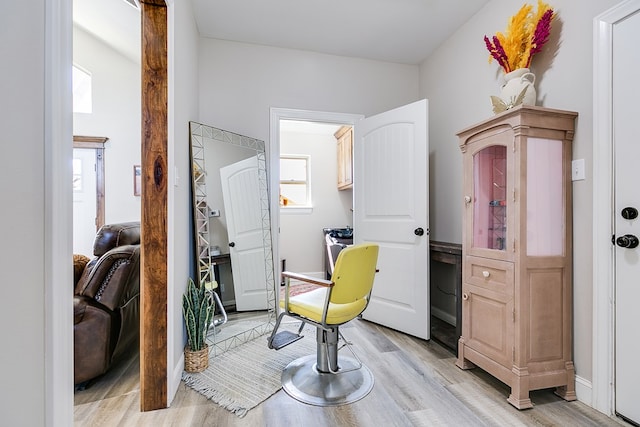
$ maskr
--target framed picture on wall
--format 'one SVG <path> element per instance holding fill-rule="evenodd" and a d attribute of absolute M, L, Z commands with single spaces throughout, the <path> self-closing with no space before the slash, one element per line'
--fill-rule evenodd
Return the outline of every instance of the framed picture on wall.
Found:
<path fill-rule="evenodd" d="M 141 165 L 134 165 L 133 167 L 134 187 L 134 196 L 140 196 L 141 194 Z"/>

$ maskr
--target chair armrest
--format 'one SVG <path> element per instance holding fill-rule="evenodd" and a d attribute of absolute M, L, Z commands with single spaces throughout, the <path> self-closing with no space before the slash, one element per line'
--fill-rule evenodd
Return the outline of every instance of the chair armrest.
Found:
<path fill-rule="evenodd" d="M 334 282 L 330 281 L 331 280 L 320 279 L 306 275 L 301 274 L 287 271 L 282 272 L 282 276 L 301 281 L 325 287 L 334 287 Z"/>

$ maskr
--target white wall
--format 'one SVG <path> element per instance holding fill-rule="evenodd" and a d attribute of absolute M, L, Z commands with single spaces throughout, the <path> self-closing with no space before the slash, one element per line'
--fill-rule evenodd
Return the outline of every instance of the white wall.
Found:
<path fill-rule="evenodd" d="M 270 107 L 330 112 L 370 115 L 418 100 L 418 67 L 320 54 L 316 53 L 201 38 L 199 59 L 200 121 L 206 124 L 266 141 L 266 151 L 270 154 Z M 274 262 L 280 262 L 275 253 Z"/>
<path fill-rule="evenodd" d="M 313 209 L 308 213 L 288 213 L 286 208 L 281 210 L 280 219 L 280 259 L 286 259 L 286 270 L 309 274 L 324 272 L 323 255 L 323 228 L 353 226 L 351 209 L 353 205 L 353 193 L 351 189 L 341 191 L 337 190 L 337 142 L 332 133 L 318 134 L 295 132 L 281 132 L 280 141 L 280 153 L 285 154 L 310 155 L 311 186 Z M 337 125 L 332 129 L 337 131 Z M 324 274 L 318 277 L 324 278 Z"/>
<path fill-rule="evenodd" d="M 45 178 L 44 141 L 44 27 L 23 25 L 32 20 L 44 22 L 44 6 L 38 7 L 20 2 L 2 6 L 0 25 L 4 34 L 21 40 L 20 44 L 2 42 L 0 50 L 4 63 L 0 85 L 3 112 L 0 116 L 3 142 L 0 146 L 0 193 L 2 197 L 2 218 L 6 226 L 2 236 L 5 243 L 0 250 L 0 265 L 3 285 L 0 289 L 1 301 L 9 302 L 0 313 L 1 334 L 11 351 L 0 352 L 0 370 L 3 383 L 12 387 L 0 400 L 0 411 L 3 415 L 3 422 L 12 425 L 44 425 L 45 386 L 44 359 L 44 248 L 44 189 L 42 184 Z"/>
<path fill-rule="evenodd" d="M 202 39 L 200 45 L 200 119 L 202 123 L 267 141 L 269 137 L 269 108 L 274 107 L 370 115 L 417 100 L 418 90 L 418 67 L 320 54 L 309 52 L 209 39 Z"/>
<path fill-rule="evenodd" d="M 189 277 L 195 278 L 194 252 L 192 239 L 193 231 L 191 204 L 189 142 L 188 122 L 198 120 L 198 49 L 199 39 L 190 1 L 170 1 L 168 10 L 169 40 L 169 151 L 168 164 L 174 166 L 169 172 L 169 180 L 175 184 L 169 187 L 168 274 L 168 371 L 168 402 L 172 401 L 179 386 L 183 367 L 183 351 L 185 343 L 184 330 L 181 307 L 183 294 Z"/>
<path fill-rule="evenodd" d="M 112 48 L 79 27 L 73 26 L 74 48 L 73 60 L 75 64 L 90 72 L 92 76 L 92 98 L 93 110 L 92 114 L 74 113 L 73 128 L 74 135 L 109 137 L 105 147 L 105 223 L 110 223 L 140 220 L 141 208 L 141 197 L 133 195 L 133 165 L 140 164 L 141 154 L 141 72 L 140 65 Z"/>
<path fill-rule="evenodd" d="M 462 217 L 462 162 L 456 132 L 493 115 L 488 97 L 499 93 L 501 75 L 496 64 L 487 64 L 488 55 L 482 37 L 505 29 L 508 18 L 522 6 L 522 2 L 513 0 L 494 0 L 488 4 L 453 35 L 420 66 L 420 95 L 430 99 L 431 238 L 435 240 L 461 242 L 461 221 L 454 220 Z M 595 16 L 616 4 L 617 0 L 586 2 L 578 0 L 555 0 L 552 5 L 559 16 L 553 24 L 552 35 L 544 50 L 533 59 L 532 70 L 537 76 L 538 105 L 551 108 L 571 110 L 579 113 L 573 148 L 573 159 L 585 158 L 588 179 L 573 183 L 574 211 L 574 359 L 577 375 L 588 382 L 592 379 L 592 310 L 592 232 L 592 181 L 591 176 L 592 154 L 592 21 Z"/>

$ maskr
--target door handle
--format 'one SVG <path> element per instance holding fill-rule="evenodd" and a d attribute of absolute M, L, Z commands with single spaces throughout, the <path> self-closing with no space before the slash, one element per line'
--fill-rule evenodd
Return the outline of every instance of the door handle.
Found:
<path fill-rule="evenodd" d="M 235 247 L 235 242 L 230 242 L 229 245 L 229 247 Z"/>
<path fill-rule="evenodd" d="M 414 234 L 417 236 L 421 236 L 424 235 L 424 231 L 423 228 L 419 227 L 414 230 Z"/>
<path fill-rule="evenodd" d="M 621 216 L 625 219 L 630 220 L 634 219 L 638 217 L 638 211 L 636 208 L 632 207 L 624 207 L 621 212 Z"/>
<path fill-rule="evenodd" d="M 616 240 L 616 244 L 621 247 L 626 248 L 634 248 L 638 246 L 639 245 L 639 241 L 637 237 L 633 235 L 629 234 L 626 234 L 626 235 L 618 237 Z"/>

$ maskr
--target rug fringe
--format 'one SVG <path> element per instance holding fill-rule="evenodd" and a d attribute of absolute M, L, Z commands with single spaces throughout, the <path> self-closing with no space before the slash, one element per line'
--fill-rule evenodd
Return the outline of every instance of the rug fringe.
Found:
<path fill-rule="evenodd" d="M 184 374 L 182 379 L 186 385 L 192 388 L 212 401 L 240 417 L 241 418 L 247 414 L 250 408 L 246 408 L 234 400 L 228 397 L 223 392 L 211 388 L 204 382 L 196 378 L 185 375 Z"/>

